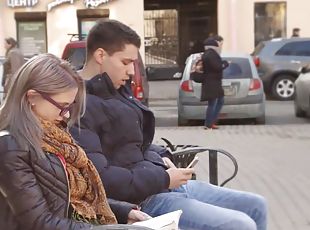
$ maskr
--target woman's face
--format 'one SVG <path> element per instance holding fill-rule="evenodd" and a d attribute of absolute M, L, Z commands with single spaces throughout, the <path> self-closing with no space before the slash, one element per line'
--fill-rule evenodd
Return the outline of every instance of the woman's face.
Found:
<path fill-rule="evenodd" d="M 43 96 L 39 93 L 33 90 L 29 90 L 27 94 L 31 105 L 31 107 L 36 116 L 40 117 L 42 119 L 56 123 L 63 120 L 65 118 L 69 118 L 70 116 L 70 111 L 66 112 L 67 113 L 62 114 L 62 112 L 67 110 L 67 108 L 72 106 L 75 100 L 78 91 L 77 87 L 72 89 L 65 91 L 67 92 L 51 95 L 47 95 Z M 57 104 L 58 106 L 54 105 Z"/>

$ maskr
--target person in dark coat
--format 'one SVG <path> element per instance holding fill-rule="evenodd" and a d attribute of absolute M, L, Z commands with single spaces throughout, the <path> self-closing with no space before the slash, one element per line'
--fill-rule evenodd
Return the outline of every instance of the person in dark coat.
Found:
<path fill-rule="evenodd" d="M 51 54 L 43 54 L 29 60 L 17 73 L 5 100 L 2 105 L 0 112 L 0 221 L 1 229 L 10 230 L 22 230 L 91 229 L 95 226 L 104 225 L 97 229 L 114 229 L 111 225 L 117 223 L 116 219 L 108 204 L 104 188 L 97 170 L 87 157 L 83 149 L 76 144 L 66 128 L 66 123 L 71 124 L 78 120 L 84 104 L 85 92 L 83 81 L 71 68 L 68 64 Z M 116 210 L 126 202 L 112 201 Z M 122 229 L 131 229 L 127 225 Z"/>
<path fill-rule="evenodd" d="M 229 229 L 266 230 L 266 204 L 264 198 L 254 194 L 218 187 L 205 182 L 190 179 L 194 169 L 177 168 L 170 159 L 171 153 L 163 147 L 152 144 L 155 130 L 155 121 L 154 114 L 146 107 L 133 97 L 130 87 L 130 78 L 134 73 L 134 60 L 138 58 L 138 51 L 141 42 L 139 36 L 129 27 L 117 21 L 106 19 L 98 21 L 89 32 L 87 40 L 87 60 L 80 74 L 86 81 L 87 93 L 86 108 L 85 115 L 81 118 L 80 129 L 76 127 L 70 131 L 78 142 L 85 150 L 97 169 L 102 179 L 108 197 L 117 200 L 130 202 L 139 205 L 142 211 L 153 217 L 180 209 L 183 210 L 179 224 L 180 229 L 223 229 Z"/>
<path fill-rule="evenodd" d="M 23 54 L 22 53 L 18 47 L 17 42 L 16 40 L 10 37 L 4 39 L 4 46 L 6 50 L 5 55 L 5 60 L 3 64 L 4 70 L 3 72 L 2 85 L 4 88 L 4 92 L 5 94 L 8 90 L 9 84 L 14 73 L 25 63 Z"/>
<path fill-rule="evenodd" d="M 215 129 L 219 128 L 215 124 L 218 118 L 221 109 L 224 103 L 224 91 L 222 87 L 222 83 L 223 71 L 228 65 L 228 61 L 222 61 L 222 60 L 219 54 L 219 45 L 217 41 L 213 38 L 209 38 L 204 43 L 205 47 L 205 51 L 202 56 L 203 76 L 204 74 L 201 91 L 201 101 L 208 101 L 208 104 L 206 112 L 205 125 L 205 129 Z"/>

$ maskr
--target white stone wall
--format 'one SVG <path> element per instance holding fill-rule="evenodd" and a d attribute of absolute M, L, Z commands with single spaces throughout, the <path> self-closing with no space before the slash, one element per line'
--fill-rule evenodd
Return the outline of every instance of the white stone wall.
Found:
<path fill-rule="evenodd" d="M 218 33 L 224 37 L 225 41 L 223 49 L 226 51 L 251 53 L 254 49 L 254 2 L 286 2 L 283 0 L 218 0 Z M 303 37 L 310 37 L 310 27 L 307 25 L 310 20 L 310 15 L 309 11 L 310 7 L 310 0 L 286 0 L 287 6 L 287 21 L 286 25 L 287 31 L 287 37 L 290 37 L 294 27 L 299 27 L 301 30 L 300 35 Z"/>
<path fill-rule="evenodd" d="M 76 9 L 85 9 L 84 0 L 73 0 L 74 4 L 66 3 L 58 6 L 47 12 L 47 36 L 48 52 L 52 53 L 58 56 L 61 56 L 64 47 L 71 37 L 66 34 L 71 33 L 78 33 L 78 19 L 76 15 Z M 144 35 L 143 22 L 144 0 L 111 0 L 109 3 L 101 5 L 97 8 L 110 9 L 110 18 L 118 20 L 132 27 L 139 34 L 142 39 L 142 43 L 141 52 L 143 58 L 144 56 L 144 43 L 143 39 Z M 39 0 L 36 6 L 29 8 L 12 8 L 7 6 L 7 0 L 0 0 L 0 40 L 3 41 L 4 37 L 10 36 L 16 38 L 16 22 L 14 18 L 14 12 L 26 12 L 47 11 L 48 3 L 52 2 L 52 0 L 48 1 L 44 0 Z M 0 45 L 0 56 L 4 55 L 4 50 L 3 45 Z"/>

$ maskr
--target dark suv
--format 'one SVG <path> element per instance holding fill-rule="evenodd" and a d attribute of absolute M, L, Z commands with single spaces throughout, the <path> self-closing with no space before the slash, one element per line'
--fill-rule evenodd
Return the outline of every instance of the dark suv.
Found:
<path fill-rule="evenodd" d="M 293 99 L 295 94 L 294 83 L 299 74 L 299 69 L 303 66 L 310 64 L 310 38 L 283 38 L 279 39 L 275 39 L 259 43 L 252 54 L 260 76 L 263 82 L 265 91 L 267 93 L 279 100 L 289 100 Z"/>
<path fill-rule="evenodd" d="M 144 105 L 148 106 L 149 91 L 149 87 L 147 79 L 147 77 L 144 65 L 140 55 L 139 53 L 139 58 L 134 63 L 135 73 L 133 77 L 132 75 L 132 81 L 131 83 L 132 91 L 135 97 L 141 101 Z M 68 61 L 78 70 L 82 68 L 85 62 L 86 58 L 86 41 L 84 40 L 78 41 L 70 41 L 65 47 L 61 58 Z"/>

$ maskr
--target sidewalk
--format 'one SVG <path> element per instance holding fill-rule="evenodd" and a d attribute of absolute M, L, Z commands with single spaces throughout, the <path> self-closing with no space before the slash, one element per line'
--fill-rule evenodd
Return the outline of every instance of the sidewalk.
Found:
<path fill-rule="evenodd" d="M 288 125 L 276 126 L 272 125 L 260 126 L 222 126 L 220 130 L 203 130 L 202 127 L 161 127 L 156 129 L 156 133 L 154 141 L 158 144 L 163 144 L 159 137 L 166 137 L 175 144 L 190 144 L 205 145 L 216 148 L 221 148 L 227 150 L 237 158 L 239 166 L 239 171 L 237 177 L 226 185 L 226 187 L 254 192 L 265 196 L 268 202 L 269 208 L 269 221 L 268 230 L 305 230 L 310 229 L 310 213 L 309 209 L 310 199 L 310 171 L 309 167 L 310 157 L 310 124 L 308 125 Z M 232 163 L 223 156 L 219 156 L 219 181 L 222 181 L 232 173 Z M 208 180 L 208 156 L 201 153 L 199 162 L 196 169 L 198 179 L 203 180 Z"/>

